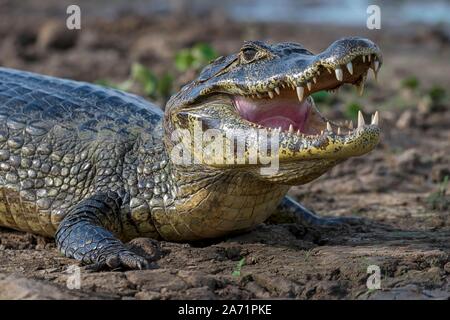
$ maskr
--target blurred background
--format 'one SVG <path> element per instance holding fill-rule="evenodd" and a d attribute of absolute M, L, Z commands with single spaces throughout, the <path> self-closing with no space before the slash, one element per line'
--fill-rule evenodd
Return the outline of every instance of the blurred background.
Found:
<path fill-rule="evenodd" d="M 359 97 L 353 87 L 344 86 L 338 94 L 319 92 L 314 95 L 319 108 L 331 118 L 355 118 L 359 109 L 368 115 L 377 110 L 382 111 L 383 139 L 376 151 L 367 157 L 349 160 L 347 165 L 338 167 L 323 178 L 299 190 L 293 189 L 294 194 L 307 202 L 309 196 L 317 197 L 320 192 L 376 192 L 396 189 L 407 192 L 425 192 L 423 204 L 427 205 L 428 198 L 440 190 L 448 189 L 447 181 L 450 168 L 449 90 L 450 84 L 450 0 L 419 1 L 397 1 L 269 0 L 223 0 L 219 2 L 202 0 L 127 0 L 75 1 L 58 0 L 30 1 L 0 0 L 0 65 L 57 76 L 92 82 L 140 94 L 163 108 L 168 98 L 184 84 L 195 78 L 201 68 L 218 55 L 224 55 L 237 51 L 245 40 L 256 39 L 270 42 L 285 41 L 299 42 L 312 51 L 318 53 L 340 37 L 357 35 L 369 38 L 379 44 L 384 56 L 384 63 L 379 74 L 378 84 L 369 76 L 364 96 Z M 66 29 L 67 6 L 75 3 L 81 8 L 81 30 Z M 381 30 L 369 30 L 366 25 L 368 4 L 378 4 L 381 14 Z M 448 208 L 448 196 L 444 196 L 432 201 L 431 207 Z M 312 198 L 311 202 L 317 207 L 321 203 Z"/>
<path fill-rule="evenodd" d="M 196 76 L 202 67 L 217 56 L 237 52 L 244 40 L 285 41 L 299 42 L 315 53 L 320 52 L 337 39 L 347 36 L 364 36 L 376 42 L 383 52 L 384 62 L 379 73 L 377 84 L 370 72 L 363 97 L 358 96 L 354 87 L 343 86 L 338 93 L 318 92 L 313 94 L 318 108 L 331 119 L 356 118 L 359 109 L 368 117 L 376 110 L 381 110 L 382 139 L 376 150 L 362 157 L 349 159 L 312 183 L 291 189 L 290 194 L 321 215 L 343 215 L 360 216 L 398 228 L 393 232 L 375 231 L 361 235 L 348 234 L 324 235 L 331 244 L 329 256 L 317 254 L 312 263 L 294 254 L 301 254 L 289 228 L 276 227 L 252 236 L 274 245 L 274 250 L 261 251 L 260 264 L 255 264 L 255 274 L 272 279 L 275 273 L 307 285 L 302 294 L 285 293 L 290 297 L 316 298 L 355 297 L 365 290 L 365 269 L 357 268 L 358 259 L 364 255 L 377 260 L 392 279 L 383 281 L 383 288 L 420 283 L 425 289 L 445 287 L 444 274 L 450 275 L 448 232 L 450 228 L 449 206 L 450 142 L 450 0 L 417 1 L 249 0 L 238 1 L 174 0 L 81 0 L 0 0 L 0 65 L 56 76 L 92 82 L 136 93 L 163 107 L 170 95 Z M 174 246 L 175 259 L 183 270 L 186 257 L 199 256 L 192 267 L 228 276 L 228 269 L 221 266 L 215 269 L 205 262 L 211 259 L 207 254 L 208 247 L 193 254 Z M 17 255 L 4 258 L 0 270 L 17 271 L 35 252 L 18 251 Z M 77 4 L 81 9 L 81 30 L 67 30 L 66 25 L 66 10 L 69 4 Z M 368 4 L 377 4 L 381 10 L 381 30 L 369 30 L 366 26 Z M 27 243 L 26 238 L 16 242 L 17 233 L 6 237 L 4 230 L 0 238 L 4 247 Z M 316 274 L 318 280 L 331 278 L 329 287 L 314 287 Z M 221 297 L 247 297 L 237 290 L 221 293 Z M 26 274 L 41 277 L 33 260 Z M 270 297 L 281 296 L 278 289 L 271 294 L 256 292 L 255 297 Z M 286 243 L 295 247 L 295 251 L 284 252 L 277 245 Z M 428 298 L 413 287 L 407 290 L 413 297 Z M 347 285 L 334 286 L 334 275 L 338 273 Z M 247 242 L 244 249 L 258 257 L 258 245 L 253 250 Z M 299 236 L 302 245 L 308 248 L 316 246 Z M 353 251 L 344 246 L 359 246 L 367 251 Z M 337 264 L 343 267 L 336 273 L 332 269 Z M 284 281 L 273 280 L 275 288 Z M 103 282 L 115 284 L 115 280 Z M 448 286 L 442 292 L 449 293 Z"/>

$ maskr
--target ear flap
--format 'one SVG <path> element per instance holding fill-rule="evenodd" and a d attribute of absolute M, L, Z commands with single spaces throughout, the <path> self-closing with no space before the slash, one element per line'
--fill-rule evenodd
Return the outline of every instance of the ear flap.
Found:
<path fill-rule="evenodd" d="M 237 54 L 235 54 L 225 57 L 222 56 L 213 61 L 213 62 L 204 68 L 201 72 L 198 78 L 198 82 L 203 82 L 209 79 L 223 71 L 227 69 L 231 64 L 237 60 Z"/>

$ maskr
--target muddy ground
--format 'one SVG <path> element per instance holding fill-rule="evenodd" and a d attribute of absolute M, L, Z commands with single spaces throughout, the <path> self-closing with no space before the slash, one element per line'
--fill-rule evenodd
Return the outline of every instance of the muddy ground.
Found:
<path fill-rule="evenodd" d="M 81 269 L 81 290 L 66 289 L 68 267 L 77 263 L 58 254 L 52 240 L 0 228 L 0 298 L 135 299 L 234 299 L 283 298 L 320 299 L 450 299 L 450 218 L 448 193 L 437 193 L 446 175 L 450 175 L 450 63 L 450 38 L 448 30 L 443 27 L 410 26 L 404 27 L 385 27 L 376 32 L 361 28 L 255 23 L 233 23 L 218 12 L 203 13 L 199 16 L 187 16 L 182 13 L 141 17 L 125 10 L 118 10 L 109 18 L 84 12 L 82 31 L 64 31 L 65 8 L 64 1 L 50 1 L 48 6 L 33 7 L 30 3 L 0 0 L 0 65 L 87 81 L 102 79 L 122 81 L 128 78 L 131 62 L 139 61 L 159 74 L 169 70 L 177 75 L 177 86 L 194 77 L 193 73 L 177 74 L 173 66 L 173 57 L 178 50 L 200 41 L 211 43 L 221 54 L 233 53 L 245 39 L 259 39 L 271 41 L 297 41 L 314 51 L 322 50 L 339 37 L 351 35 L 366 36 L 377 42 L 383 50 L 384 62 L 377 85 L 370 75 L 364 96 L 359 98 L 353 88 L 346 88 L 318 107 L 333 119 L 343 117 L 351 101 L 361 104 L 366 115 L 381 109 L 383 134 L 381 144 L 369 155 L 349 160 L 308 185 L 293 188 L 289 193 L 323 216 L 358 216 L 362 222 L 343 230 L 308 228 L 281 214 L 249 233 L 208 243 L 184 244 L 161 242 L 153 256 L 154 268 L 146 271 L 108 272 L 88 272 Z M 381 270 L 381 290 L 369 290 L 366 286 L 368 265 L 378 265 Z M 404 85 L 405 79 L 419 79 L 418 87 Z M 442 95 L 436 85 L 448 91 Z"/>

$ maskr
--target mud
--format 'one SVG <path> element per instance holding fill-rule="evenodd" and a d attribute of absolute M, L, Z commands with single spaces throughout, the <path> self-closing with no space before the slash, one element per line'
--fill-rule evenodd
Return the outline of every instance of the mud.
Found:
<path fill-rule="evenodd" d="M 62 299 L 227 299 L 291 298 L 306 299 L 450 299 L 450 219 L 448 194 L 436 197 L 435 193 L 450 170 L 450 109 L 449 94 L 441 101 L 431 101 L 428 92 L 435 86 L 450 89 L 450 42 L 446 28 L 412 26 L 372 31 L 362 28 L 231 22 L 217 11 L 190 17 L 179 13 L 155 16 L 139 16 L 131 12 L 119 11 L 112 17 L 99 17 L 88 12 L 84 15 L 82 29 L 74 34 L 64 30 L 65 16 L 64 2 L 49 1 L 47 6 L 30 9 L 28 2 L 0 1 L 0 65 L 87 81 L 102 79 L 121 81 L 127 79 L 132 61 L 139 61 L 159 74 L 169 71 L 177 75 L 177 87 L 192 78 L 194 73 L 179 74 L 174 70 L 173 57 L 178 50 L 200 41 L 211 43 L 223 55 L 237 50 L 244 39 L 258 39 L 272 41 L 298 41 L 314 51 L 322 50 L 331 42 L 342 36 L 357 35 L 366 36 L 377 42 L 384 52 L 384 63 L 377 85 L 370 75 L 364 96 L 360 99 L 353 88 L 344 88 L 326 105 L 318 103 L 318 107 L 332 119 L 344 117 L 347 102 L 354 101 L 360 103 L 367 114 L 381 109 L 383 137 L 380 145 L 369 155 L 349 160 L 308 185 L 292 188 L 290 194 L 323 216 L 358 216 L 361 221 L 345 229 L 309 228 L 280 213 L 249 233 L 225 239 L 194 244 L 156 243 L 141 238 L 129 245 L 134 249 L 136 242 L 146 243 L 154 268 L 144 271 L 91 272 L 81 268 L 81 289 L 67 289 L 68 268 L 78 263 L 59 255 L 52 240 L 0 228 L 0 298 Z M 381 269 L 381 290 L 367 289 L 367 267 L 375 264 Z M 407 89 L 400 83 L 408 77 L 415 77 L 421 82 L 418 89 Z"/>

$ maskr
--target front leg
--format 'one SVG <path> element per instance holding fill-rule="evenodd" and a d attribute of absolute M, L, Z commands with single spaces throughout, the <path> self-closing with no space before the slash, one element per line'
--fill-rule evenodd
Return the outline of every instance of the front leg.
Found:
<path fill-rule="evenodd" d="M 285 196 L 282 201 L 279 205 L 277 209 L 281 211 L 292 213 L 300 223 L 303 223 L 308 225 L 317 226 L 344 227 L 349 225 L 353 225 L 361 222 L 361 219 L 352 217 L 331 217 L 329 218 L 321 217 L 294 200 L 290 196 Z"/>
<path fill-rule="evenodd" d="M 142 257 L 126 249 L 123 243 L 115 237 L 111 231 L 120 231 L 120 209 L 122 201 L 118 194 L 113 192 L 100 193 L 82 201 L 75 206 L 69 211 L 60 224 L 55 236 L 58 249 L 66 256 L 76 259 L 96 270 L 107 268 L 112 269 L 122 268 L 129 269 L 145 269 L 149 267 L 149 263 Z"/>

